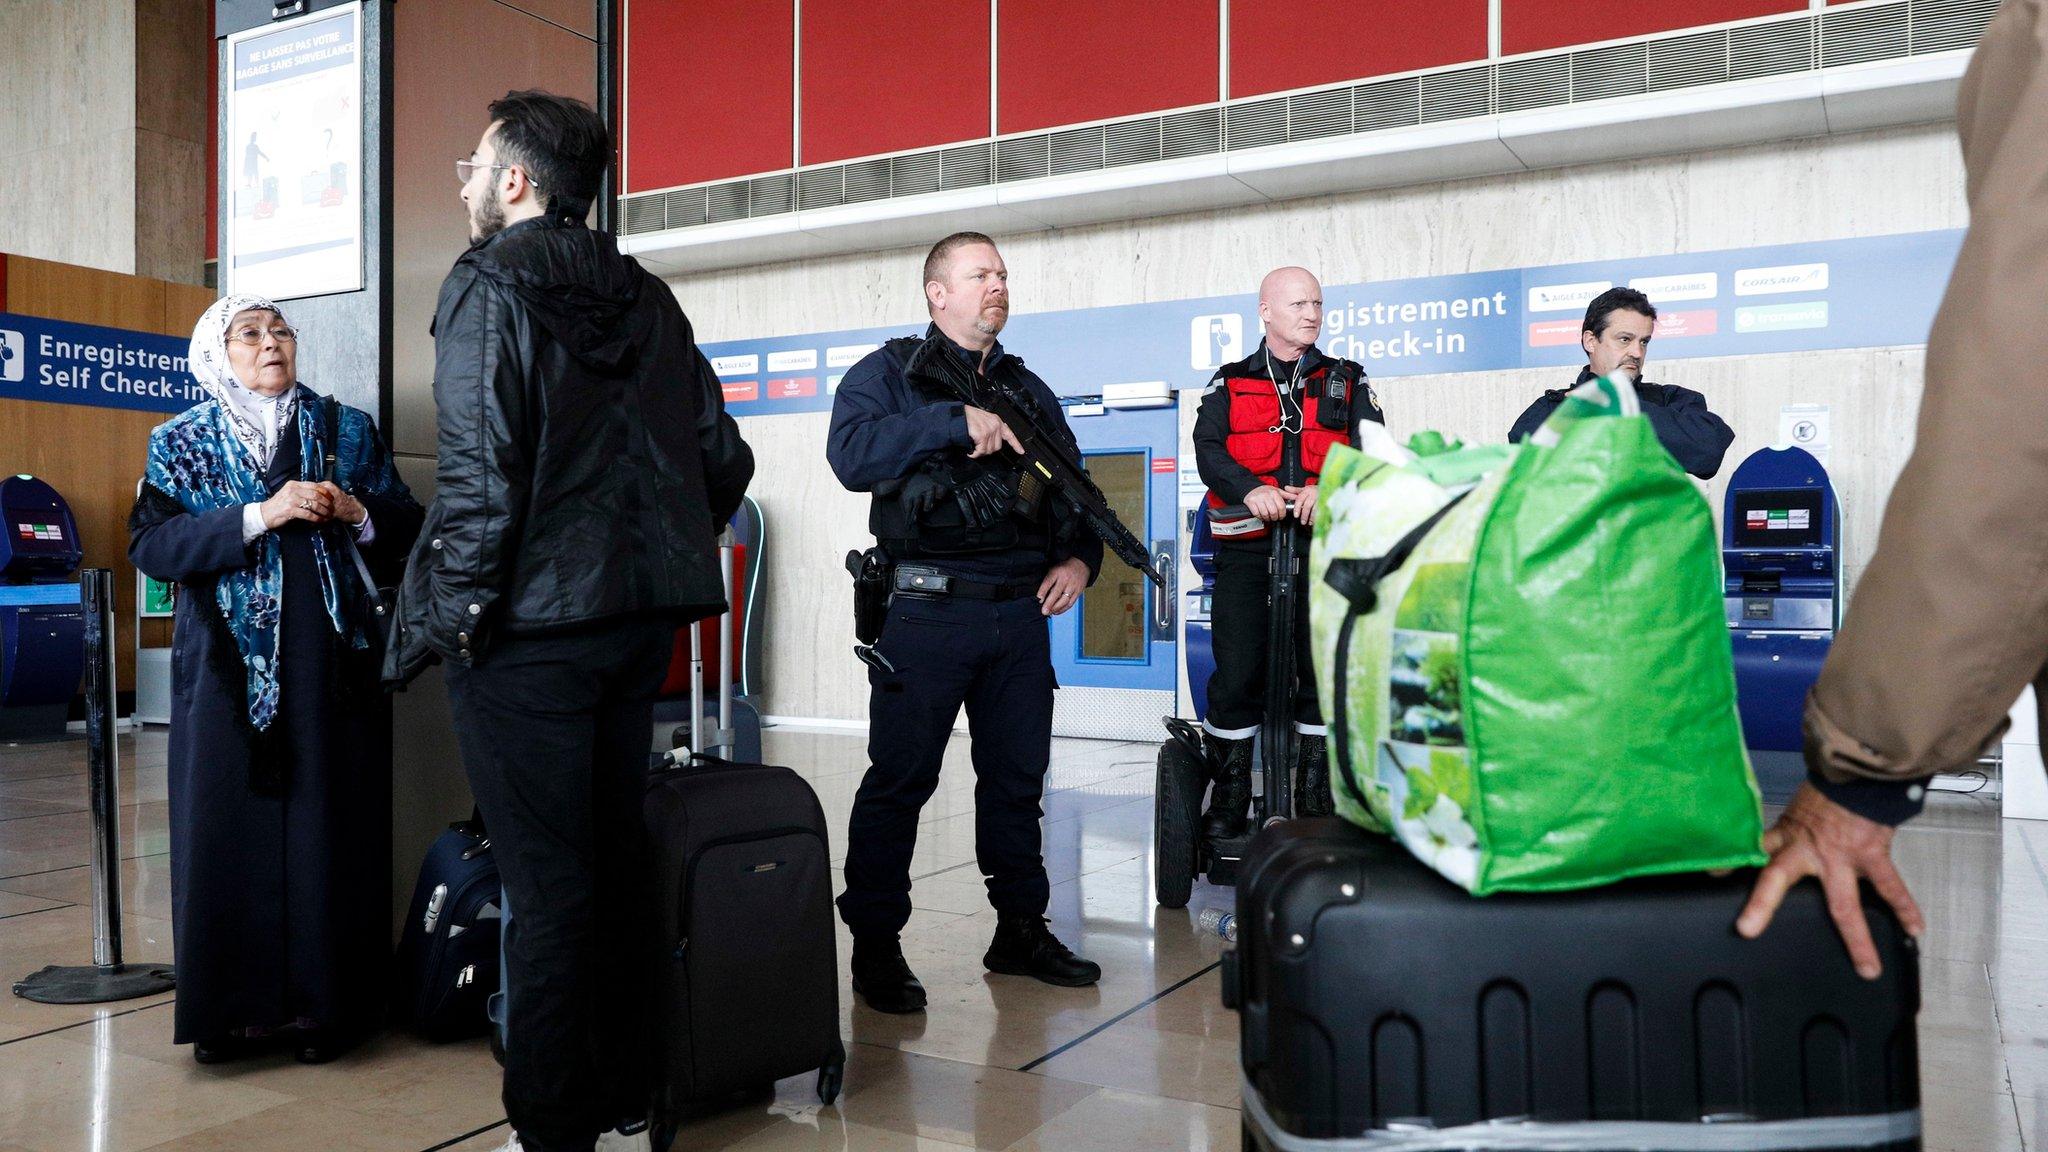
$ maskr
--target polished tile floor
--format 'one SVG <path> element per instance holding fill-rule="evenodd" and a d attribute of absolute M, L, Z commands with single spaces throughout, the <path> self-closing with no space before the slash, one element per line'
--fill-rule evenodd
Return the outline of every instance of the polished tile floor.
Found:
<path fill-rule="evenodd" d="M 1150 900 L 1151 746 L 1058 740 L 1045 810 L 1054 928 L 1106 970 L 1099 988 L 1067 991 L 983 972 L 978 961 L 993 925 L 973 861 L 972 777 L 965 740 L 955 740 L 940 789 L 923 815 L 906 952 L 932 995 L 924 1017 L 881 1017 L 841 993 L 851 1060 L 840 1104 L 821 1109 L 808 1076 L 781 1083 L 774 1099 L 687 1128 L 678 1149 L 1006 1149 L 1075 1152 L 1238 1147 L 1236 1021 L 1217 1001 L 1219 943 L 1195 930 L 1195 911 L 1230 894 L 1201 888 L 1187 912 L 1167 913 Z M 435 1047 L 392 1033 L 325 1067 L 303 1067 L 281 1057 L 203 1069 L 171 1042 L 167 996 L 96 1009 L 44 1006 L 0 995 L 0 1152 L 491 1150 L 505 1139 L 496 1068 L 482 1042 Z M 2048 1148 L 2048 824 L 2000 821 L 1994 801 L 1945 794 L 1900 838 L 1898 855 L 1933 924 L 1924 948 L 1923 1076 L 1929 1149 L 1947 1152 Z M 91 918 L 83 744 L 0 745 L 0 978 L 90 959 Z M 124 921 L 129 960 L 171 959 L 163 730 L 123 739 L 122 820 Z M 775 730 L 766 735 L 768 759 L 801 768 L 817 787 L 843 853 L 845 819 L 865 761 L 860 736 Z"/>

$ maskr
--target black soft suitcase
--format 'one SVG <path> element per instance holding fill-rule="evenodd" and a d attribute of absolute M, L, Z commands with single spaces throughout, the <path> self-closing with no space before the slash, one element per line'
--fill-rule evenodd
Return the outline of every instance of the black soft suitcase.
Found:
<path fill-rule="evenodd" d="M 829 1105 L 838 1095 L 845 1057 L 840 1036 L 832 871 L 823 811 L 810 784 L 788 768 L 736 763 L 678 752 L 650 780 L 645 811 L 654 871 L 654 916 L 661 957 L 656 984 L 657 1047 L 662 1065 L 657 1083 L 655 1147 L 666 1147 L 679 1120 L 790 1076 L 817 1069 L 819 1098 Z"/>
<path fill-rule="evenodd" d="M 1919 1004 L 1917 951 L 1888 909 L 1867 889 L 1863 900 L 1886 971 L 1873 983 L 1856 977 L 1815 883 L 1795 887 L 1766 935 L 1744 942 L 1732 930 L 1755 873 L 1639 880 L 1575 893 L 1472 897 L 1443 880 L 1391 841 L 1330 818 L 1281 823 L 1259 834 L 1238 887 L 1239 944 L 1224 966 L 1224 1000 L 1240 1011 L 1246 1147 L 1291 1152 L 1566 1149 L 1683 1152 L 1690 1149 L 1915 1151 L 1921 1147 L 1915 1019 Z"/>

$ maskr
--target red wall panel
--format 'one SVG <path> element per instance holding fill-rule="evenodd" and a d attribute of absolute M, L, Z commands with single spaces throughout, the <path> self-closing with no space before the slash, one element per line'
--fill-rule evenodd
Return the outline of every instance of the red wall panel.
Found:
<path fill-rule="evenodd" d="M 990 8 L 986 0 L 802 0 L 801 128 L 802 162 L 807 165 L 983 138 L 990 133 Z"/>
<path fill-rule="evenodd" d="M 1479 0 L 1232 0 L 1230 7 L 1230 96 L 1236 98 L 1485 59 L 1488 46 L 1488 2 Z"/>
<path fill-rule="evenodd" d="M 626 191 L 634 192 L 790 168 L 794 127 L 794 4 L 787 0 L 627 0 L 625 50 Z"/>
<path fill-rule="evenodd" d="M 1501 0 L 1502 52 L 1508 55 L 1631 37 L 1807 9 L 1805 0 L 1560 0 Z"/>
<path fill-rule="evenodd" d="M 1000 133 L 1013 133 L 1213 102 L 1218 99 L 1219 20 L 1216 0 L 1015 0 L 998 5 L 998 124 Z"/>

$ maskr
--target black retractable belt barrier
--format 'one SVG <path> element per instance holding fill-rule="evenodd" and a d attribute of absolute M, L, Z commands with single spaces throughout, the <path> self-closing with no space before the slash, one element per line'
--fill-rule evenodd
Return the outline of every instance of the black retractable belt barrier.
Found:
<path fill-rule="evenodd" d="M 91 818 L 94 933 L 93 964 L 78 966 L 48 966 L 12 985 L 14 994 L 37 1002 L 57 1004 L 101 1003 L 170 992 L 176 987 L 171 966 L 148 964 L 128 965 L 123 962 L 120 899 L 120 854 L 118 820 L 118 748 L 117 744 L 113 574 L 109 569 L 88 569 L 80 573 L 85 622 L 87 751 Z"/>

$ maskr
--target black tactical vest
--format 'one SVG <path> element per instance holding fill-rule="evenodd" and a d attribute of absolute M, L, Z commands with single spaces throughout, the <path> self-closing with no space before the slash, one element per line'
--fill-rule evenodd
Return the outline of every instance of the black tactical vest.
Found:
<path fill-rule="evenodd" d="M 1018 459 L 1007 453 L 971 459 L 966 449 L 950 448 L 926 460 L 920 468 L 903 477 L 873 486 L 869 529 L 891 557 L 899 560 L 1029 549 L 1039 552 L 1050 548 L 1053 538 L 1051 502 L 1042 486 L 1024 472 Z M 1015 357 L 1004 357 L 990 381 L 1015 393 L 1020 403 L 1036 404 Z M 914 375 L 906 380 L 926 403 L 961 402 L 961 398 L 938 382 Z M 905 365 L 923 339 L 904 337 L 891 340 L 885 346 Z"/>

